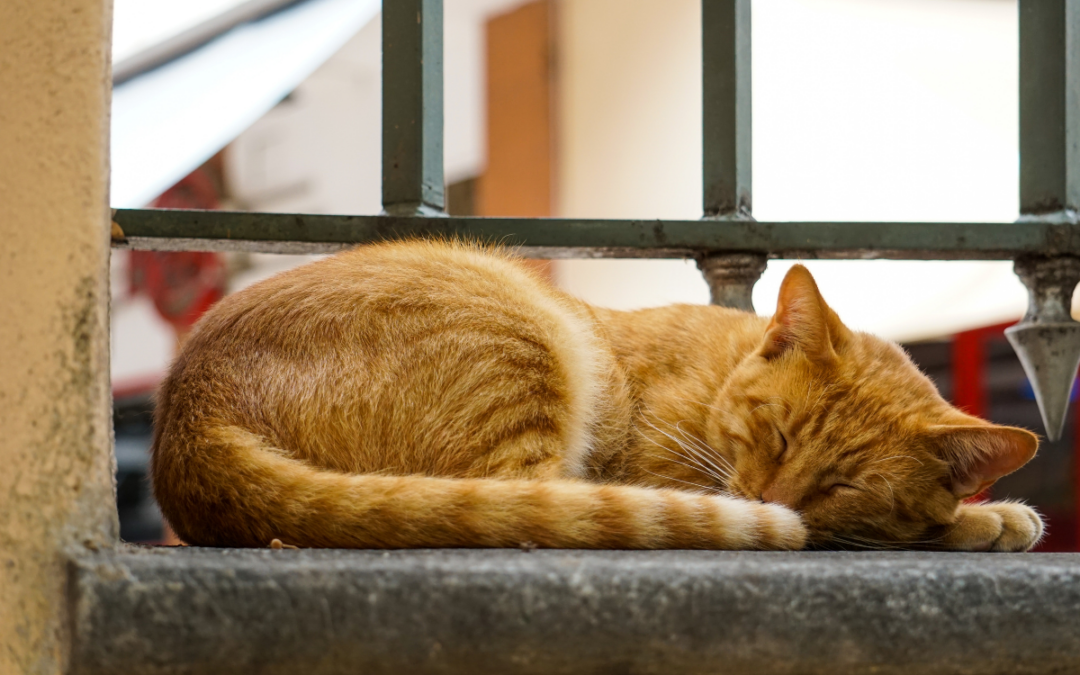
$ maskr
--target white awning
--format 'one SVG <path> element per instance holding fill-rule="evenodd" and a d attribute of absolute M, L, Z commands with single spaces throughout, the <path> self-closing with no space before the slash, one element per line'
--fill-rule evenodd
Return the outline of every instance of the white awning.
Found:
<path fill-rule="evenodd" d="M 112 57 L 114 65 L 122 64 L 142 53 L 211 21 L 250 2 L 252 0 L 113 0 L 113 13 Z"/>
<path fill-rule="evenodd" d="M 262 19 L 239 26 L 190 53 L 114 88 L 112 119 L 112 173 L 111 204 L 117 208 L 141 208 L 215 154 L 283 98 L 380 12 L 380 0 L 307 0 Z"/>

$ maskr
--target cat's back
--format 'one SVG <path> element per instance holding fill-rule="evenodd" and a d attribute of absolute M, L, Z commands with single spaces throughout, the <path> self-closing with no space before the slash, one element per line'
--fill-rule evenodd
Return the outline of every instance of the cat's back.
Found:
<path fill-rule="evenodd" d="M 399 335 L 432 329 L 448 320 L 455 320 L 463 330 L 472 321 L 502 322 L 508 315 L 535 313 L 538 304 L 559 314 L 570 305 L 501 251 L 467 244 L 411 241 L 361 247 L 286 271 L 227 297 L 208 312 L 191 335 L 191 353 L 210 350 L 209 357 L 237 351 L 250 354 L 255 349 L 289 349 L 290 358 L 328 347 L 335 353 L 366 347 L 385 330 Z"/>
<path fill-rule="evenodd" d="M 282 273 L 223 299 L 197 325 L 159 392 L 159 419 L 165 434 L 192 435 L 189 420 L 207 420 L 240 426 L 310 458 L 357 442 L 358 432 L 402 449 L 403 454 L 436 438 L 461 439 L 486 403 L 518 398 L 525 392 L 553 391 L 555 395 L 581 399 L 593 385 L 587 382 L 596 342 L 584 307 L 559 293 L 501 251 L 466 244 L 416 241 L 365 246 Z M 367 470 L 373 467 L 347 466 L 351 470 Z"/>

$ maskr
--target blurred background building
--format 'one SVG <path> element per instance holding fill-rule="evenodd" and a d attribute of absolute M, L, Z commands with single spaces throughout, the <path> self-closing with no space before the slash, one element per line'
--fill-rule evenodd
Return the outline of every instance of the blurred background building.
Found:
<path fill-rule="evenodd" d="M 1016 0 L 755 0 L 753 4 L 753 127 L 755 216 L 765 221 L 1014 221 L 1018 215 L 1018 36 Z M 372 214 L 380 211 L 380 26 L 377 0 L 115 0 L 112 206 L 210 208 L 279 212 Z M 445 0 L 445 164 L 450 210 L 457 214 L 629 218 L 700 218 L 701 116 L 700 0 Z M 849 326 L 900 341 L 954 403 L 995 421 L 1042 431 L 1031 389 L 1001 330 L 1024 313 L 1027 294 L 1005 262 L 806 261 L 827 299 Z M 144 480 L 152 392 L 191 323 L 215 299 L 308 258 L 267 254 L 155 254 L 114 252 L 112 355 L 122 536 L 132 541 L 165 537 Z M 709 300 L 707 286 L 692 261 L 574 260 L 541 264 L 554 283 L 596 304 L 620 309 Z M 1078 471 L 1075 459 L 1079 446 L 1074 413 L 1058 443 L 1046 444 L 1030 466 L 994 486 L 994 498 L 1023 498 L 1046 512 L 1051 526 L 1044 550 L 1078 550 Z M 771 314 L 781 277 L 793 261 L 773 261 L 754 291 L 758 312 Z"/>

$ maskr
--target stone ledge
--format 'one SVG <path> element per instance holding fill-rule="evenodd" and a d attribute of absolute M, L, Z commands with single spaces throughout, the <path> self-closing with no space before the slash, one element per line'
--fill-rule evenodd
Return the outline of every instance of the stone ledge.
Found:
<path fill-rule="evenodd" d="M 123 548 L 74 560 L 70 568 L 76 674 L 230 674 L 237 673 L 325 675 L 343 673 L 899 673 L 1080 673 L 1080 554 L 807 553 L 460 550 L 422 551 L 365 551 L 165 549 Z"/>

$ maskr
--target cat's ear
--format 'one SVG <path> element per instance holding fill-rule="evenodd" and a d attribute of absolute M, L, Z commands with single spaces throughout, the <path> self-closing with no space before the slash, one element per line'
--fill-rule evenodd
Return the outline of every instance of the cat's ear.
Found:
<path fill-rule="evenodd" d="M 764 342 L 759 353 L 766 358 L 773 358 L 792 348 L 799 348 L 813 360 L 828 362 L 836 358 L 836 347 L 841 339 L 845 339 L 849 332 L 832 309 L 825 303 L 810 272 L 803 265 L 795 265 L 787 273 L 781 285 L 776 311 L 766 329 Z"/>
<path fill-rule="evenodd" d="M 1031 432 L 1018 428 L 981 423 L 973 425 L 938 425 L 931 428 L 931 434 L 944 459 L 951 467 L 952 492 L 959 498 L 965 498 L 980 493 L 1002 477 L 1016 471 L 1034 457 L 1038 444 L 1038 437 Z"/>

